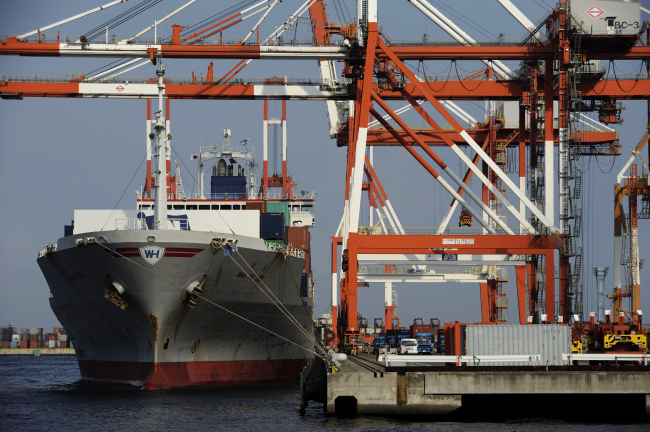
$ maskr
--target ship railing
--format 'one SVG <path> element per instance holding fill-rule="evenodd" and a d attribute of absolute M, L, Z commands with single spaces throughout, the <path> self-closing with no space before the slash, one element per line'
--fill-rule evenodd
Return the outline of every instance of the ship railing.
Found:
<path fill-rule="evenodd" d="M 266 242 L 266 246 L 268 251 L 286 253 L 287 255 L 303 259 L 307 258 L 306 257 L 306 252 L 300 249 L 292 248 L 282 244 L 270 242 Z"/>
<path fill-rule="evenodd" d="M 124 230 L 149 230 L 153 229 L 153 222 L 151 218 L 148 219 L 144 218 L 124 218 L 115 220 L 115 230 L 119 231 Z M 185 219 L 174 219 L 172 220 L 168 219 L 164 230 L 189 230 L 189 220 Z"/>
<path fill-rule="evenodd" d="M 168 200 L 173 201 L 192 200 L 212 202 L 213 201 L 236 200 L 277 200 L 288 199 L 282 192 L 269 192 L 265 194 L 256 194 L 252 199 L 249 194 L 239 193 L 223 193 L 213 194 L 205 192 L 203 195 L 199 193 L 185 193 L 176 195 L 170 194 L 168 196 Z M 294 199 L 315 199 L 316 191 L 304 191 L 305 193 Z M 148 200 L 152 200 L 149 197 Z M 173 205 L 173 203 L 167 205 Z"/>
<path fill-rule="evenodd" d="M 40 251 L 39 249 L 38 256 L 39 258 L 43 257 L 48 254 L 56 251 L 57 249 L 57 243 L 53 243 L 43 247 Z"/>
<path fill-rule="evenodd" d="M 175 195 L 177 196 L 169 195 L 168 198 L 170 200 L 191 200 L 212 201 L 235 200 L 245 200 L 249 198 L 247 193 L 228 193 L 224 192 L 222 193 L 205 193 L 202 195 L 198 193 L 186 193 Z M 169 204 L 168 207 L 169 210 Z"/>

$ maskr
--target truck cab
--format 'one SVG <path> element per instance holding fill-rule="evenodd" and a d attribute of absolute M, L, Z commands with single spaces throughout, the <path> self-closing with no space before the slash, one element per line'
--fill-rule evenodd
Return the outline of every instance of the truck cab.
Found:
<path fill-rule="evenodd" d="M 416 339 L 409 338 L 405 338 L 401 340 L 400 349 L 400 354 L 417 354 L 418 352 L 418 343 Z"/>
<path fill-rule="evenodd" d="M 432 344 L 432 337 L 431 333 L 417 333 L 416 335 L 417 345 L 418 343 L 417 352 L 419 354 L 432 354 L 434 350 Z"/>

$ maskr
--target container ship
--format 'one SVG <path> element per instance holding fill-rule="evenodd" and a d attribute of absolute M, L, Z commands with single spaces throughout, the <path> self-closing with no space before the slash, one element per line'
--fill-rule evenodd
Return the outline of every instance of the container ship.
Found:
<path fill-rule="evenodd" d="M 152 120 L 148 104 L 147 179 L 133 210 L 75 210 L 73 224 L 65 227 L 65 236 L 40 251 L 37 261 L 50 288 L 50 305 L 74 345 L 83 379 L 125 383 L 153 389 L 200 385 L 222 385 L 297 378 L 303 367 L 313 358 L 313 287 L 309 257 L 310 247 L 309 227 L 314 225 L 314 193 L 294 198 L 284 162 L 282 175 L 269 176 L 265 150 L 264 176 L 259 187 L 255 178 L 255 152 L 244 139 L 238 147 L 230 144 L 231 130 L 225 129 L 223 143 L 203 147 L 193 158 L 198 162 L 197 192 L 184 194 L 178 166 L 172 175 L 169 158 L 171 138 L 168 116 L 164 116 L 161 90 L 156 118 Z M 203 177 L 211 172 L 209 190 L 204 189 Z M 159 70 L 159 88 L 165 88 Z M 152 171 L 151 154 L 156 160 Z"/>

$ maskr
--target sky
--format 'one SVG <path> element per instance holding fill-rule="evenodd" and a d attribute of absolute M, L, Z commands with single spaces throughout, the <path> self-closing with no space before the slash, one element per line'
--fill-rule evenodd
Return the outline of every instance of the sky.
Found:
<path fill-rule="evenodd" d="M 146 102 L 142 100 L 27 98 L 21 101 L 0 100 L 0 222 L 0 326 L 50 328 L 59 325 L 48 304 L 49 290 L 36 262 L 37 252 L 63 235 L 64 225 L 70 224 L 75 209 L 129 209 L 135 207 L 135 193 L 146 178 L 143 164 Z M 330 310 L 330 239 L 339 224 L 343 208 L 346 151 L 330 139 L 324 103 L 316 101 L 289 101 L 288 105 L 288 169 L 299 184 L 297 190 L 317 190 L 316 227 L 312 229 L 312 262 L 316 284 L 316 318 Z M 595 280 L 591 269 L 596 266 L 613 266 L 613 202 L 615 178 L 643 133 L 647 120 L 646 101 L 624 102 L 623 125 L 613 125 L 619 133 L 624 155 L 615 159 L 585 159 L 583 183 L 585 312 L 596 310 Z M 259 101 L 186 101 L 171 101 L 171 128 L 174 135 L 172 160 L 179 162 L 186 192 L 192 187 L 196 173 L 189 156 L 201 146 L 221 142 L 223 128 L 231 128 L 234 142 L 249 138 L 261 166 L 263 102 Z M 403 149 L 395 147 L 375 150 L 375 168 L 404 227 L 438 227 L 451 199 Z M 478 284 L 398 284 L 399 312 L 403 325 L 417 317 L 466 322 L 481 321 Z M 495 1 L 461 0 L 444 3 L 458 15 L 447 15 L 476 40 L 517 39 L 525 38 L 525 30 Z M 71 0 L 4 3 L 0 21 L 0 35 L 18 35 L 55 22 L 108 2 Z M 405 0 L 379 0 L 379 24 L 393 40 L 451 39 Z M 113 61 L 107 59 L 39 58 L 0 56 L 0 75 L 31 75 L 62 76 L 67 73 L 86 74 Z M 319 78 L 316 61 L 253 61 L 239 76 L 249 78 L 287 77 L 294 78 Z M 191 25 L 238 2 L 232 0 L 216 2 L 199 1 L 159 27 L 158 35 L 171 36 L 171 24 Z M 120 37 L 131 36 L 184 3 L 178 0 L 167 0 L 109 32 Z M 138 3 L 133 0 L 59 27 L 60 34 L 75 38 Z M 384 315 L 384 284 L 359 289 L 359 312 L 370 321 Z M 167 77 L 185 77 L 206 72 L 209 60 L 164 60 Z M 293 12 L 303 1 L 284 0 L 261 25 L 260 36 L 267 35 Z M 514 1 L 534 23 L 543 19 L 554 4 L 550 0 Z M 329 0 L 328 9 L 330 21 L 345 21 L 357 11 L 354 0 Z M 431 62 L 426 65 L 427 74 L 455 75 L 448 62 Z M 648 257 L 650 224 L 640 220 L 641 258 Z M 483 102 L 459 102 L 460 106 L 480 120 L 484 117 Z M 642 273 L 642 308 L 650 312 L 650 295 L 643 285 L 650 277 L 647 264 Z M 127 73 L 123 77 L 155 77 L 155 66 L 148 65 Z M 235 60 L 214 60 L 215 76 L 221 76 L 235 64 Z M 442 148 L 438 154 L 463 177 L 459 160 Z M 516 290 L 509 283 L 510 321 L 516 324 Z M 253 19 L 232 28 L 228 37 L 240 37 L 253 26 Z M 616 69 L 622 73 L 639 71 L 638 62 L 617 62 Z M 460 74 L 481 70 L 481 64 L 458 61 Z M 308 35 L 305 23 L 301 23 L 295 33 L 299 39 Z M 410 112 L 403 116 L 408 123 L 425 123 Z M 606 282 L 606 293 L 611 292 L 613 282 L 611 269 Z M 480 186 L 475 180 L 470 185 L 478 192 Z M 363 209 L 361 226 L 369 211 Z M 44 33 L 50 36 L 57 34 L 55 29 Z M 518 63 L 505 63 L 516 70 Z"/>

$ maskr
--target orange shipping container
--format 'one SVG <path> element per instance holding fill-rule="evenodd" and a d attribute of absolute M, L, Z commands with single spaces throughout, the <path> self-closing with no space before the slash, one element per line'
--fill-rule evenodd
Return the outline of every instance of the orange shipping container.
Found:
<path fill-rule="evenodd" d="M 2 348 L 9 348 L 10 346 L 10 342 L 8 341 L 3 341 L 2 344 Z"/>
<path fill-rule="evenodd" d="M 19 344 L 20 348 L 25 348 L 29 347 L 26 345 L 28 345 L 28 341 L 24 340 L 21 340 Z"/>
<path fill-rule="evenodd" d="M 286 237 L 285 242 L 291 247 L 307 251 L 310 251 L 310 234 L 307 227 L 287 227 L 286 232 Z"/>
<path fill-rule="evenodd" d="M 59 347 L 62 348 L 68 348 L 68 341 L 60 341 L 59 343 Z"/>
<path fill-rule="evenodd" d="M 262 213 L 266 213 L 266 203 L 262 201 L 250 201 L 246 202 L 246 210 L 258 210 Z"/>
<path fill-rule="evenodd" d="M 305 266 L 303 270 L 303 273 L 311 274 L 311 268 L 310 264 L 311 254 L 307 252 L 305 255 Z"/>

